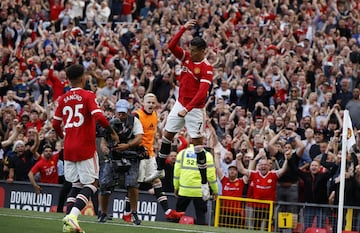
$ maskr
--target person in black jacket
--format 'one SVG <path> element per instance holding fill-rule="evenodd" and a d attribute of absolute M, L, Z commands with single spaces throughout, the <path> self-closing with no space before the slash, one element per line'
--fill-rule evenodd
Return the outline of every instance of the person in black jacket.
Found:
<path fill-rule="evenodd" d="M 319 204 L 328 204 L 327 185 L 328 180 L 334 175 L 337 170 L 338 166 L 334 163 L 326 162 L 328 156 L 322 156 L 321 162 L 318 160 L 314 160 L 311 162 L 309 172 L 305 172 L 297 168 L 296 164 L 290 162 L 289 166 L 291 170 L 295 170 L 297 174 L 304 182 L 304 193 L 305 203 Z M 313 207 L 311 206 L 304 209 L 304 221 L 305 229 L 312 226 L 313 220 L 316 215 L 317 227 L 324 227 L 326 214 L 323 208 L 319 207 Z M 324 172 L 321 172 L 321 165 L 328 169 Z"/>
<path fill-rule="evenodd" d="M 244 93 L 248 98 L 247 106 L 250 112 L 251 111 L 252 112 L 255 108 L 256 103 L 259 102 L 263 103 L 264 106 L 268 108 L 270 107 L 270 97 L 272 97 L 275 93 L 275 89 L 272 87 L 270 91 L 265 90 L 264 86 L 262 85 L 258 85 L 255 89 L 245 84 L 243 89 Z"/>

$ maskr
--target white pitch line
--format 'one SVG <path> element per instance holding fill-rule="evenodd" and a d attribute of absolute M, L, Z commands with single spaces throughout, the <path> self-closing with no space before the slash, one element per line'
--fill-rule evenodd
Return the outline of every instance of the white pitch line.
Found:
<path fill-rule="evenodd" d="M 79 220 L 80 224 L 82 222 L 94 224 L 104 224 L 116 226 L 125 227 L 129 227 L 146 228 L 164 230 L 170 230 L 182 232 L 204 233 L 215 233 L 217 232 L 207 231 L 191 230 L 175 228 L 159 227 L 152 226 L 134 225 L 129 225 L 117 223 L 108 223 L 110 222 L 102 223 L 98 223 L 91 221 L 87 221 Z M 0 213 L 0 216 L 15 217 L 25 218 L 36 219 L 40 219 L 57 221 L 61 221 L 61 219 L 45 217 L 31 216 L 26 215 L 10 214 L 6 214 Z"/>

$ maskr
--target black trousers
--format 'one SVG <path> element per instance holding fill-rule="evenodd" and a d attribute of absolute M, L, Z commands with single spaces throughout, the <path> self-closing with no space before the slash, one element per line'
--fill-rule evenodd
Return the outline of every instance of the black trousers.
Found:
<path fill-rule="evenodd" d="M 192 201 L 195 208 L 196 219 L 195 220 L 195 224 L 200 225 L 206 225 L 206 218 L 207 206 L 207 202 L 202 199 L 202 197 L 191 197 L 179 196 L 176 205 L 176 211 L 181 212 L 185 212 L 191 201 Z"/>

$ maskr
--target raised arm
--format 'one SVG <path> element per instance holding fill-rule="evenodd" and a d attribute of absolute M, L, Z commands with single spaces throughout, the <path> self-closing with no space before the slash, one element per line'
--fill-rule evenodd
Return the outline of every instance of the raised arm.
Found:
<path fill-rule="evenodd" d="M 287 150 L 284 154 L 285 161 L 284 162 L 282 167 L 278 170 L 277 169 L 277 173 L 278 177 L 281 177 L 286 171 L 288 167 L 288 160 L 292 155 L 292 150 Z"/>
<path fill-rule="evenodd" d="M 176 57 L 182 61 L 185 57 L 185 53 L 183 49 L 179 46 L 178 45 L 180 39 L 183 34 L 186 30 L 191 28 L 195 26 L 197 22 L 196 20 L 192 19 L 191 19 L 183 26 L 182 26 L 177 34 L 175 34 L 168 44 L 168 47 L 169 49 L 175 56 Z"/>
<path fill-rule="evenodd" d="M 274 137 L 269 141 L 268 145 L 268 149 L 271 156 L 274 156 L 278 151 L 278 150 L 275 145 L 277 141 L 278 141 L 280 137 L 285 131 L 285 129 L 283 129 L 279 131 L 278 134 L 274 135 L 276 136 Z"/>
<path fill-rule="evenodd" d="M 250 170 L 245 168 L 243 165 L 242 159 L 244 155 L 241 152 L 237 154 L 236 158 L 236 162 L 237 168 L 240 173 L 245 176 L 250 176 Z M 250 157 L 254 157 L 253 152 L 248 152 L 248 154 Z"/>
<path fill-rule="evenodd" d="M 15 128 L 12 132 L 10 136 L 7 140 L 1 142 L 1 148 L 6 147 L 10 145 L 14 142 L 18 135 L 20 131 L 22 126 L 21 123 L 18 123 Z"/>
<path fill-rule="evenodd" d="M 221 180 L 222 180 L 224 176 L 223 171 L 221 169 L 220 165 L 221 153 L 219 149 L 218 148 L 214 148 L 214 153 L 215 157 L 214 158 L 214 162 L 216 170 L 217 175 L 220 181 Z"/>
<path fill-rule="evenodd" d="M 34 140 L 34 144 L 31 146 L 30 151 L 32 152 L 34 160 L 37 160 L 38 159 L 40 155 L 37 152 L 38 149 L 40 144 L 39 135 L 39 134 L 35 128 L 34 127 L 33 131 L 35 135 Z"/>

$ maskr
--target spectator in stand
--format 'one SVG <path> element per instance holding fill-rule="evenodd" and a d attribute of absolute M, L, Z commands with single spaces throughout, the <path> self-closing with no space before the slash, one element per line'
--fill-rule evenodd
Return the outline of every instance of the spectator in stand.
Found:
<path fill-rule="evenodd" d="M 173 79 L 174 79 L 173 75 L 170 69 L 170 68 L 164 72 L 156 77 L 153 81 L 152 84 L 152 89 L 150 92 L 154 93 L 158 99 L 159 103 L 163 104 L 166 103 L 169 98 L 172 98 L 171 94 L 172 94 L 174 87 Z"/>
<path fill-rule="evenodd" d="M 346 105 L 353 97 L 351 90 L 350 92 L 349 89 L 349 80 L 347 79 L 342 79 L 340 82 L 340 86 L 341 87 L 337 88 L 335 93 L 333 92 L 332 100 L 331 101 L 331 105 L 339 104 L 342 110 L 344 110 L 346 106 Z"/>
<path fill-rule="evenodd" d="M 53 88 L 48 84 L 47 83 L 47 78 L 43 75 L 39 77 L 38 78 L 38 82 L 36 82 L 31 86 L 33 95 L 34 96 L 34 100 L 40 100 L 40 102 L 39 104 L 44 107 L 46 103 L 47 104 L 50 104 L 48 103 L 52 100 L 53 94 Z"/>
<path fill-rule="evenodd" d="M 0 144 L 0 179 L 6 179 L 6 175 L 8 172 L 8 157 L 5 156 L 10 149 L 11 146 L 18 136 L 20 134 L 22 126 L 22 123 L 17 123 L 17 120 L 15 119 L 12 124 L 12 129 L 10 133 L 9 132 L 9 136 L 6 140 L 2 140 Z"/>
<path fill-rule="evenodd" d="M 155 77 L 151 67 L 149 65 L 145 65 L 147 66 L 144 66 L 144 69 L 140 77 L 140 84 L 145 87 L 147 93 L 151 91 L 152 87 L 152 86 L 149 85 L 154 81 Z"/>
<path fill-rule="evenodd" d="M 29 122 L 25 125 L 26 129 L 26 133 L 27 132 L 31 129 L 33 129 L 35 128 L 39 133 L 44 124 L 44 122 L 43 120 L 39 118 L 40 113 L 36 109 L 32 109 L 30 112 L 30 118 Z"/>
<path fill-rule="evenodd" d="M 135 0 L 124 0 L 122 6 L 121 21 L 124 22 L 131 23 L 133 20 L 132 14 L 137 10 L 137 4 Z"/>
<path fill-rule="evenodd" d="M 90 21 L 95 21 L 95 19 L 98 13 L 97 10 L 97 4 L 94 0 L 93 2 L 90 1 L 86 7 L 85 16 L 85 18 L 87 22 Z"/>
<path fill-rule="evenodd" d="M 100 6 L 97 6 L 97 14 L 95 16 L 95 21 L 100 24 L 106 24 L 108 22 L 110 14 L 111 14 L 111 10 L 108 6 L 108 2 L 106 1 L 101 1 Z"/>
<path fill-rule="evenodd" d="M 151 0 L 146 0 L 145 2 L 145 6 L 140 9 L 140 14 L 139 12 L 140 19 L 146 19 L 151 11 L 151 7 L 150 9 L 151 4 Z"/>
<path fill-rule="evenodd" d="M 288 94 L 288 90 L 287 86 L 285 87 L 282 86 L 281 81 L 282 80 L 275 80 L 274 89 L 275 89 L 275 93 L 273 97 L 274 99 L 275 107 L 276 107 L 281 104 L 286 102 L 287 94 Z"/>
<path fill-rule="evenodd" d="M 271 97 L 275 94 L 275 90 L 272 86 L 270 90 L 270 91 L 265 90 L 264 86 L 261 84 L 257 85 L 254 91 L 252 89 L 247 82 L 244 86 L 244 94 L 248 96 L 249 97 L 248 101 L 247 106 L 250 111 L 253 111 L 255 108 L 256 103 L 261 102 L 265 107 L 269 108 L 270 106 L 270 97 Z"/>
<path fill-rule="evenodd" d="M 66 78 L 66 72 L 63 70 L 62 70 L 58 72 L 54 71 L 53 67 L 51 67 L 48 71 L 46 68 L 43 72 L 43 74 L 46 78 L 47 80 L 47 84 L 50 85 L 53 91 L 53 95 L 52 100 L 53 101 L 57 100 L 59 97 L 65 93 L 70 89 L 69 82 Z"/>
<path fill-rule="evenodd" d="M 30 77 L 30 73 L 28 70 L 26 73 L 26 71 L 22 74 L 21 79 L 21 83 L 18 83 L 14 88 L 15 95 L 14 97 L 19 103 L 22 106 L 29 100 L 30 96 L 30 88 L 28 82 Z"/>
<path fill-rule="evenodd" d="M 59 15 L 63 9 L 63 2 L 59 0 L 55 0 L 53 1 L 49 1 L 49 9 L 50 7 L 49 19 L 51 23 L 55 24 L 55 31 L 59 31 L 60 29 L 60 28 L 56 26 L 60 24 L 57 24 L 57 22 L 59 19 Z M 29 9 L 25 8 L 27 12 L 27 10 Z"/>
<path fill-rule="evenodd" d="M 4 102 L 5 106 L 13 106 L 17 113 L 20 113 L 21 107 L 21 106 L 15 99 L 15 92 L 12 90 L 8 90 L 6 95 L 5 100 Z"/>
<path fill-rule="evenodd" d="M 16 154 L 9 158 L 9 165 L 8 163 L 9 174 L 7 179 L 7 183 L 11 183 L 14 181 L 29 181 L 28 173 L 31 169 L 34 164 L 38 161 L 39 156 L 36 152 L 39 146 L 39 142 L 38 133 L 34 130 L 35 135 L 35 140 L 28 150 L 26 147 L 25 142 L 21 140 L 17 140 L 14 144 L 12 151 Z"/>
<path fill-rule="evenodd" d="M 242 197 L 244 187 L 247 182 L 246 178 L 238 178 L 238 171 L 236 161 L 231 156 L 231 161 L 228 165 L 227 172 L 228 176 L 224 174 L 223 169 L 220 164 L 221 160 L 220 153 L 216 153 L 214 158 L 216 171 L 218 177 L 222 184 L 222 188 L 221 195 L 224 196 L 238 197 Z M 221 205 L 221 212 L 222 218 L 220 222 L 219 226 L 227 226 L 227 224 L 235 225 L 242 228 L 244 225 L 245 221 L 244 211 L 242 202 L 238 201 L 222 200 Z"/>
<path fill-rule="evenodd" d="M 281 131 L 274 137 L 269 141 L 268 149 L 271 157 L 274 158 L 275 168 L 278 169 L 283 166 L 286 160 L 294 161 L 294 165 L 295 164 L 299 165 L 304 153 L 305 145 L 303 144 L 299 135 L 295 133 L 291 127 Z M 278 180 L 278 186 L 276 192 L 277 196 L 276 200 L 288 202 L 295 203 L 299 201 L 299 190 L 298 179 L 295 172 L 291 169 L 287 169 L 283 175 Z M 288 208 L 286 207 L 281 211 L 290 212 L 295 214 L 299 213 L 296 207 L 292 207 Z M 280 137 L 285 137 L 287 141 L 284 145 L 278 142 Z M 302 166 L 301 169 L 306 168 L 311 161 L 309 158 Z M 291 150 L 291 156 L 287 156 L 286 153 Z M 286 230 L 283 232 L 287 232 Z"/>
<path fill-rule="evenodd" d="M 230 103 L 230 96 L 231 90 L 229 88 L 229 84 L 227 80 L 222 79 L 220 85 L 220 86 L 215 92 L 215 96 L 218 98 L 223 98 L 223 99 L 226 103 Z"/>
<path fill-rule="evenodd" d="M 309 154 L 311 159 L 314 160 L 314 159 L 317 155 L 321 154 L 321 151 L 325 152 L 326 147 L 324 144 L 321 148 L 321 143 L 325 142 L 324 137 L 325 139 L 323 130 L 319 129 L 315 129 L 314 132 L 314 137 L 315 143 L 310 147 Z"/>
<path fill-rule="evenodd" d="M 113 99 L 117 97 L 114 94 L 117 89 L 116 88 L 114 85 L 114 81 L 113 77 L 109 76 L 106 80 L 106 85 L 102 88 L 99 90 L 97 95 L 99 95 L 103 97 L 106 97 L 112 100 Z"/>
<path fill-rule="evenodd" d="M 60 22 L 60 30 L 65 30 L 67 27 L 72 21 L 73 20 L 72 10 L 71 11 L 72 6 L 70 2 L 66 2 L 68 3 L 65 3 L 65 7 L 64 8 L 60 13 L 58 17 Z"/>
<path fill-rule="evenodd" d="M 41 193 L 41 189 L 40 185 L 36 182 L 35 177 L 36 173 L 40 173 L 40 177 L 39 179 L 40 183 L 45 183 L 58 184 L 59 179 L 58 174 L 58 170 L 57 166 L 58 162 L 58 154 L 53 154 L 53 150 L 51 144 L 47 144 L 43 146 L 43 151 L 42 155 L 37 155 L 39 158 L 37 163 L 33 166 L 28 174 L 29 179 L 35 190 L 37 194 Z"/>
<path fill-rule="evenodd" d="M 256 199 L 265 200 L 269 200 L 276 201 L 276 190 L 278 178 L 280 178 L 285 172 L 287 168 L 287 158 L 291 156 L 292 152 L 291 150 L 286 150 L 285 154 L 283 166 L 277 170 L 271 170 L 270 161 L 266 157 L 261 158 L 258 162 L 257 166 L 257 170 L 249 170 L 244 168 L 240 157 L 237 158 L 237 166 L 240 173 L 248 177 L 249 182 L 253 182 L 253 194 L 252 198 Z M 262 222 L 265 221 L 265 226 L 267 226 L 267 223 L 269 211 L 268 208 L 260 204 L 258 205 L 254 204 L 254 224 L 255 230 L 261 230 Z"/>
<path fill-rule="evenodd" d="M 296 118 L 299 122 L 302 117 L 302 115 L 303 109 L 302 111 L 303 102 L 302 97 L 301 99 L 299 91 L 300 92 L 299 88 L 295 87 L 291 87 L 290 90 L 290 92 L 287 101 L 288 104 L 291 103 L 291 106 L 296 108 Z"/>
<path fill-rule="evenodd" d="M 10 106 L 8 107 L 4 106 L 1 108 L 1 112 L 0 130 L 0 134 L 4 136 L 12 130 L 13 122 L 15 118 L 16 120 L 16 112 L 14 108 Z"/>
<path fill-rule="evenodd" d="M 128 86 L 126 82 L 127 81 L 122 81 L 120 85 L 116 91 L 113 93 L 116 95 L 116 99 L 128 99 L 131 92 L 128 90 Z"/>
<path fill-rule="evenodd" d="M 309 172 L 300 170 L 297 166 L 293 161 L 290 162 L 289 167 L 292 170 L 297 173 L 300 178 L 304 181 L 304 192 L 305 202 L 309 203 L 324 204 L 328 203 L 327 187 L 327 183 L 329 180 L 335 173 L 337 169 L 337 165 L 333 163 L 326 166 L 328 170 L 325 172 L 320 172 L 322 163 L 323 165 L 327 158 L 327 156 L 325 156 L 321 159 L 321 163 L 319 160 L 313 160 L 310 165 Z M 320 212 L 326 210 L 316 207 L 306 207 L 304 210 L 304 218 L 305 230 L 312 225 L 314 217 L 316 216 L 317 220 L 316 226 L 320 228 L 324 227 L 326 214 Z"/>
<path fill-rule="evenodd" d="M 312 160 L 310 156 L 310 150 L 312 146 L 312 145 L 316 144 L 316 142 L 314 138 L 314 130 L 312 128 L 309 128 L 305 129 L 305 139 L 301 141 L 305 146 L 304 153 L 302 157 L 305 158 L 310 158 L 308 159 Z"/>
<path fill-rule="evenodd" d="M 135 88 L 134 88 L 133 92 L 134 92 L 135 101 L 139 103 L 142 103 L 143 101 L 143 99 L 146 93 L 145 87 L 143 86 L 139 86 Z"/>
<path fill-rule="evenodd" d="M 54 92 L 48 107 L 42 104 L 50 118 L 53 113 L 51 102 L 63 93 L 46 75 L 46 69 L 54 65 L 54 76 L 63 82 L 66 60 L 71 58 L 73 63 L 85 63 L 92 79 L 100 78 L 102 69 L 108 69 L 119 84 L 125 80 L 129 92 L 124 99 L 133 94 L 138 100 L 134 102 L 137 108 L 149 86 L 149 80 L 145 84 L 139 81 L 142 72 L 149 66 L 155 76 L 161 74 L 161 67 L 167 63 L 172 67 L 176 67 L 175 76 L 179 77 L 181 68 L 166 46 L 181 25 L 190 18 L 198 18 L 198 23 L 192 32 L 203 36 L 209 47 L 207 57 L 209 63 L 215 67 L 221 77 L 227 78 L 232 90 L 230 96 L 231 102 L 242 106 L 242 117 L 239 117 L 240 127 L 235 117 L 236 130 L 228 135 L 235 140 L 235 132 L 247 135 L 254 119 L 247 118 L 249 95 L 244 91 L 245 78 L 254 77 L 249 80 L 248 86 L 252 92 L 258 84 L 263 84 L 266 91 L 273 83 L 277 90 L 285 89 L 278 98 L 275 93 L 274 101 L 286 99 L 285 103 L 278 104 L 276 108 L 269 107 L 267 113 L 282 119 L 283 123 L 274 130 L 277 134 L 289 121 L 294 110 L 299 127 L 307 129 L 303 124 L 306 118 L 302 118 L 302 97 L 309 83 L 312 92 L 318 93 L 320 106 L 310 108 L 311 126 L 315 132 L 314 138 L 317 143 L 329 137 L 340 128 L 341 118 L 333 121 L 327 107 L 333 108 L 336 101 L 340 102 L 339 115 L 346 106 L 345 102 L 356 100 L 341 93 L 339 86 L 344 80 L 349 83 L 346 92 L 352 92 L 360 76 L 357 67 L 357 60 L 359 29 L 359 5 L 355 0 L 344 2 L 316 2 L 302 1 L 282 2 L 278 6 L 268 2 L 263 3 L 240 1 L 207 1 L 200 4 L 196 1 L 191 1 L 186 6 L 175 1 L 150 1 L 136 2 L 137 6 L 130 23 L 111 27 L 111 21 L 119 21 L 122 1 L 118 0 L 108 1 L 113 17 L 109 24 L 99 25 L 92 23 L 98 15 L 97 1 L 85 1 L 84 11 L 75 13 L 73 4 L 79 0 L 66 1 L 54 0 L 41 4 L 37 1 L 1 1 L 0 14 L 2 32 L 0 54 L 0 94 L 2 98 L 0 104 L 2 112 L 0 134 L 7 139 L 9 120 L 22 117 L 25 123 L 30 111 L 29 108 L 40 95 L 45 99 L 38 86 L 34 89 L 32 83 L 37 83 L 38 75 L 45 75 L 47 84 L 51 86 Z M 15 88 L 24 73 L 30 73 L 28 84 L 32 93 L 28 99 L 13 99 L 15 104 L 7 103 L 6 92 Z M 78 36 L 76 21 L 70 19 L 81 12 L 85 17 L 86 25 L 83 36 Z M 214 117 L 231 114 L 233 109 L 224 104 L 217 106 Z M 182 47 L 187 48 L 192 36 L 188 30 L 179 41 Z M 65 9 L 64 4 L 70 4 L 71 12 L 65 18 L 59 19 L 60 12 Z M 166 104 L 160 107 L 159 112 L 165 112 L 173 106 L 174 99 L 169 99 Z M 309 152 L 313 158 L 320 153 L 319 144 L 314 144 Z M 146 4 L 148 13 L 138 20 L 134 19 Z M 111 66 L 112 61 L 120 72 L 120 75 L 114 75 Z M 254 139 L 268 143 L 262 134 L 257 134 Z M 68 20 L 68 27 L 60 29 L 60 23 Z M 140 50 L 147 51 L 146 58 L 141 56 Z M 95 91 L 96 83 L 87 89 Z M 17 104 L 21 104 L 20 110 L 16 114 Z M 289 83 L 289 89 L 284 84 L 285 78 Z M 325 138 L 317 131 L 324 130 Z M 110 58 L 119 53 L 119 58 Z M 29 136 L 21 133 L 20 138 Z M 268 127 L 265 120 L 262 127 Z M 312 148 L 318 148 L 314 155 Z M 139 98 L 134 94 L 139 90 Z M 95 75 L 95 69 L 101 72 Z M 115 105 L 107 101 L 106 105 Z M 174 97 L 178 96 L 175 88 Z M 166 117 L 161 117 L 165 123 Z M 276 11 L 276 18 L 272 13 Z"/>
<path fill-rule="evenodd" d="M 70 2 L 71 6 L 72 4 L 70 14 L 74 20 L 75 21 L 75 25 L 78 26 L 80 22 L 83 18 L 83 8 L 85 7 L 85 3 L 84 0 L 71 0 Z"/>
<path fill-rule="evenodd" d="M 122 0 L 111 0 L 110 2 L 109 0 L 109 5 L 111 12 L 110 16 L 109 21 L 112 21 L 114 23 L 120 22 L 120 18 L 122 9 Z"/>
<path fill-rule="evenodd" d="M 230 97 L 229 95 L 230 100 L 229 103 L 232 104 L 236 104 L 236 106 L 244 107 L 246 106 L 246 102 L 243 89 L 243 85 L 239 83 L 235 86 L 235 88 L 230 88 Z"/>
<path fill-rule="evenodd" d="M 352 120 L 353 125 L 358 129 L 360 129 L 360 98 L 359 100 L 360 93 L 360 89 L 358 88 L 356 88 L 352 90 L 353 98 L 347 103 L 345 108 L 348 110 L 349 110 L 349 114 Z"/>

